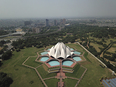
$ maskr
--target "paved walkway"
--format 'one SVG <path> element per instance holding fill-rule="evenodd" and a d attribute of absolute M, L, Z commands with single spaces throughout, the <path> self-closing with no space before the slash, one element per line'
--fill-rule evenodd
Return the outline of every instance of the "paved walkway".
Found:
<path fill-rule="evenodd" d="M 60 69 L 59 74 L 58 72 L 56 78 L 61 80 L 60 81 L 59 83 L 58 81 L 58 87 L 64 87 L 64 82 L 62 82 L 62 79 L 68 78 L 65 76 L 65 74 L 62 69 L 62 60 L 59 60 L 60 64 Z"/>

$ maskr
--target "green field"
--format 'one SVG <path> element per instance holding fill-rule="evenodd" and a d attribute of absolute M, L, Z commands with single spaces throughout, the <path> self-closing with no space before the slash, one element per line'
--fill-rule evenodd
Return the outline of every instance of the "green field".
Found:
<path fill-rule="evenodd" d="M 46 78 L 56 76 L 56 73 L 48 73 L 47 69 L 48 71 L 48 68 L 42 65 L 42 66 L 37 68 L 37 69 L 42 77 L 42 78 Z"/>
<path fill-rule="evenodd" d="M 33 47 L 31 48 L 27 48 L 23 49 L 19 52 L 15 52 L 14 50 L 12 58 L 8 60 L 4 61 L 3 60 L 3 64 L 0 68 L 0 72 L 3 72 L 8 73 L 8 74 L 11 78 L 12 76 L 13 82 L 10 87 L 39 87 L 37 86 L 41 87 L 44 87 L 43 83 L 41 82 L 40 77 L 39 79 L 35 71 L 35 70 L 28 68 L 22 65 L 22 64 L 24 61 L 25 60 L 26 60 L 28 56 L 36 56 L 36 52 L 40 51 L 42 49 L 38 49 Z"/>
<path fill-rule="evenodd" d="M 37 67 L 37 66 L 41 65 L 41 66 L 37 68 L 37 69 L 43 79 L 44 78 L 52 77 L 56 76 L 56 73 L 50 73 L 50 74 L 47 72 L 48 68 L 45 64 L 40 65 L 42 64 L 38 62 L 33 61 L 35 60 L 37 56 L 37 52 L 40 53 L 44 51 L 44 48 L 36 49 L 38 48 L 32 47 L 31 48 L 27 48 L 23 49 L 19 52 L 14 51 L 13 54 L 12 58 L 8 60 L 4 61 L 3 60 L 3 64 L 0 68 L 0 72 L 4 72 L 6 73 L 13 78 L 13 82 L 10 87 L 44 87 L 44 86 L 34 69 L 29 68 L 22 65 L 23 62 L 30 56 L 30 57 L 25 63 L 25 64 L 33 67 Z M 82 67 L 77 65 L 73 68 L 74 70 L 73 74 L 67 73 L 66 72 L 66 76 L 74 77 L 76 78 L 80 78 L 86 67 L 87 69 L 87 71 L 82 79 L 79 84 L 78 87 L 101 87 L 99 79 L 102 77 L 112 77 L 111 74 L 107 68 L 103 68 L 99 65 L 100 63 L 94 58 L 83 49 L 77 44 L 65 44 L 68 45 L 70 47 L 75 49 L 80 52 L 85 53 L 84 56 L 87 60 L 87 61 L 80 63 L 81 65 L 85 67 L 85 68 Z M 76 84 L 78 80 L 75 80 L 73 79 L 68 78 L 63 80 L 65 83 L 65 87 L 74 87 Z M 57 82 L 60 81 L 54 78 L 50 78 L 52 79 L 44 80 L 48 87 L 57 87 Z M 88 63 L 85 62 L 89 61 L 88 62 Z"/>
<path fill-rule="evenodd" d="M 36 55 L 35 57 L 31 57 L 24 63 L 27 65 L 34 67 L 36 67 L 42 64 L 43 63 L 37 62 L 34 60 L 38 57 Z"/>
<path fill-rule="evenodd" d="M 64 82 L 64 86 L 67 87 L 75 87 L 75 86 L 78 81 L 78 80 L 67 78 L 63 80 Z"/>
<path fill-rule="evenodd" d="M 59 81 L 58 79 L 52 78 L 51 79 L 45 80 L 45 84 L 46 83 L 48 87 L 57 87 L 57 85 Z"/>
<path fill-rule="evenodd" d="M 72 73 L 66 73 L 66 76 L 78 78 L 80 78 L 83 73 L 85 70 L 85 69 L 78 64 L 76 64 L 74 68 L 74 72 Z"/>

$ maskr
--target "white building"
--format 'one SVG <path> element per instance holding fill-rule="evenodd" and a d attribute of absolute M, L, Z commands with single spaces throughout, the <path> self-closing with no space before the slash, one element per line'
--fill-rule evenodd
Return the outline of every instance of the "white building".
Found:
<path fill-rule="evenodd" d="M 73 52 L 71 52 L 70 48 L 67 46 L 62 42 L 58 42 L 55 46 L 52 47 L 48 53 L 50 57 L 51 56 L 54 57 L 56 59 L 61 58 L 65 59 L 73 54 Z"/>

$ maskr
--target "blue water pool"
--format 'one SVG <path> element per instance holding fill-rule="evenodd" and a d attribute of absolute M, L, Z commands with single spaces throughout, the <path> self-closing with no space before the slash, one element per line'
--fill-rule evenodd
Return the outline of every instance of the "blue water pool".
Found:
<path fill-rule="evenodd" d="M 42 52 L 41 55 L 45 55 L 49 53 L 47 52 Z"/>
<path fill-rule="evenodd" d="M 47 57 L 43 57 L 39 60 L 45 62 L 46 61 L 50 58 Z"/>
<path fill-rule="evenodd" d="M 51 61 L 47 63 L 51 65 L 49 66 L 53 66 L 60 65 L 60 63 L 59 62 L 54 60 L 55 61 Z"/>
<path fill-rule="evenodd" d="M 74 50 L 74 54 L 80 55 L 82 53 L 75 51 Z"/>
<path fill-rule="evenodd" d="M 50 51 L 50 47 L 49 49 L 46 50 Z"/>
<path fill-rule="evenodd" d="M 74 57 L 72 58 L 76 61 L 81 61 L 81 58 L 79 57 Z"/>
<path fill-rule="evenodd" d="M 67 61 L 63 61 L 62 65 L 70 66 L 74 63 L 72 61 L 66 60 Z"/>
<path fill-rule="evenodd" d="M 69 49 L 72 51 L 75 49 L 71 48 Z"/>

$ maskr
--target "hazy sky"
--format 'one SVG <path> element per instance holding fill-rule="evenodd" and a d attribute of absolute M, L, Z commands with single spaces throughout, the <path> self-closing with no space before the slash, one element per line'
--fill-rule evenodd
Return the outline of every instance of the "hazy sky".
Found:
<path fill-rule="evenodd" d="M 42 18 L 61 17 L 116 17 L 116 0 L 0 0 L 0 18 Z"/>

